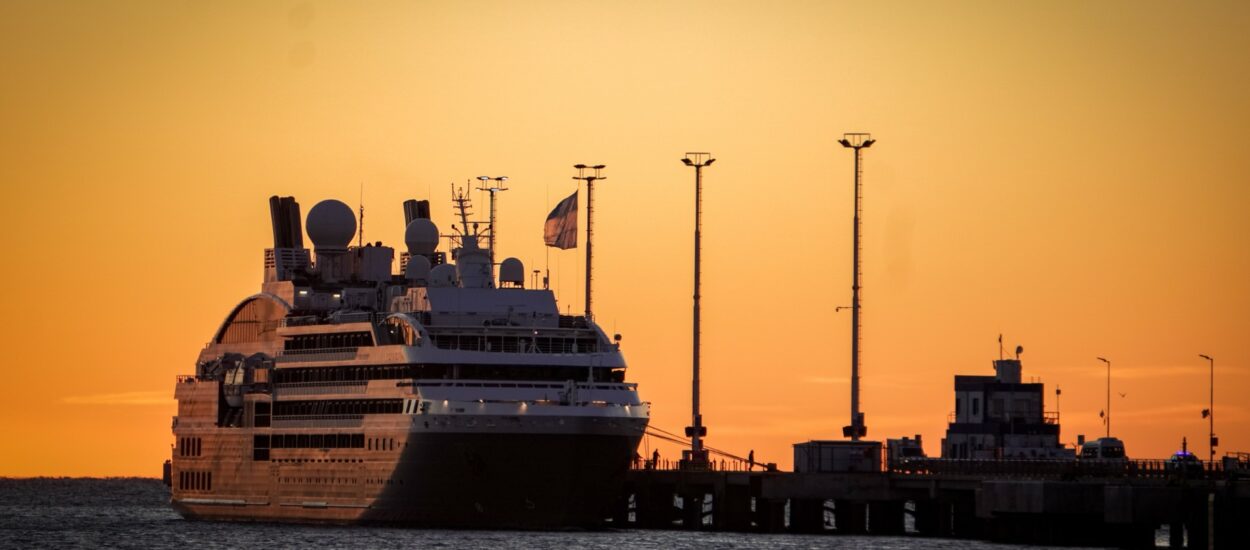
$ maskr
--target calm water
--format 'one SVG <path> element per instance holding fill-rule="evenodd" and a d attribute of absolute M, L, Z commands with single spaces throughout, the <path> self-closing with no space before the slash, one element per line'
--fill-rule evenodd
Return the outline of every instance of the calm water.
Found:
<path fill-rule="evenodd" d="M 851 549 L 1021 549 L 1025 546 L 1006 546 L 970 541 L 888 537 L 773 535 L 644 530 L 580 532 L 457 531 L 364 527 L 328 527 L 264 524 L 234 524 L 185 521 L 167 507 L 168 492 L 157 479 L 0 479 L 0 548 L 125 548 L 198 550 L 208 548 L 277 548 L 300 547 L 337 548 L 391 548 L 412 547 L 466 549 L 541 548 L 583 548 L 604 550 L 750 548 L 787 549 L 824 548 Z"/>

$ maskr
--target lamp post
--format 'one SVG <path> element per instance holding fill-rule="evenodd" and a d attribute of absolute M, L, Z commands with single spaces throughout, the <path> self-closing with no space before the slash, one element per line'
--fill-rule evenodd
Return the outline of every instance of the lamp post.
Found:
<path fill-rule="evenodd" d="M 862 181 L 861 159 L 862 149 L 870 147 L 876 141 L 867 133 L 846 133 L 838 143 L 854 150 L 854 209 L 853 232 L 853 292 L 851 309 L 852 313 L 851 374 L 851 414 L 850 425 L 843 427 L 843 435 L 855 442 L 866 435 L 866 427 L 863 414 L 859 409 L 859 361 L 860 325 L 860 294 L 861 284 L 860 251 Z"/>
<path fill-rule="evenodd" d="M 496 203 L 495 199 L 496 192 L 509 190 L 504 186 L 509 177 L 503 176 L 498 177 L 480 176 L 476 178 L 482 182 L 478 190 L 488 192 L 490 197 L 490 211 L 488 243 L 492 285 L 494 284 L 495 257 L 496 239 Z M 488 182 L 494 181 L 493 185 Z"/>
<path fill-rule="evenodd" d="M 1206 412 L 1210 423 L 1209 440 L 1209 461 L 1214 462 L 1215 451 L 1218 441 L 1214 433 L 1214 417 L 1213 404 L 1214 382 L 1214 366 L 1213 358 L 1202 353 L 1198 356 L 1209 361 L 1210 373 L 1210 382 L 1209 407 Z"/>
<path fill-rule="evenodd" d="M 1107 366 L 1107 381 L 1106 404 L 1106 437 L 1110 437 L 1111 416 L 1110 395 L 1111 397 L 1110 386 L 1111 380 L 1110 375 L 1111 363 L 1109 360 L 1102 357 L 1098 357 L 1097 360 L 1104 362 Z"/>
<path fill-rule="evenodd" d="M 704 449 L 702 440 L 706 435 L 706 428 L 703 424 L 700 411 L 700 301 L 701 270 L 701 170 L 716 161 L 708 152 L 689 152 L 682 160 L 683 164 L 694 168 L 696 175 L 694 253 L 693 331 L 692 376 L 692 425 L 685 428 L 686 435 L 691 438 L 691 447 L 687 460 L 692 466 L 700 467 L 707 464 L 707 453 Z"/>
<path fill-rule="evenodd" d="M 592 250 L 593 206 L 593 185 L 595 181 L 606 179 L 601 173 L 606 166 L 602 164 L 590 166 L 583 164 L 578 164 L 573 167 L 578 170 L 578 175 L 572 179 L 585 181 L 587 185 L 587 227 L 585 281 L 585 315 L 588 320 L 592 319 Z M 593 170 L 593 174 L 587 173 L 587 170 Z"/>

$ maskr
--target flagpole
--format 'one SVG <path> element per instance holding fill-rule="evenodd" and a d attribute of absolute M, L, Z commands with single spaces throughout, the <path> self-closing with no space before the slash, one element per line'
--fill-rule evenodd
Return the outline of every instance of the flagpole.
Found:
<path fill-rule="evenodd" d="M 587 227 L 585 281 L 585 316 L 588 320 L 593 318 L 592 311 L 592 262 L 593 208 L 593 185 L 595 181 L 606 179 L 601 173 L 605 165 L 588 166 L 584 164 L 578 164 L 573 167 L 578 170 L 578 175 L 572 179 L 585 181 L 587 185 Z M 593 175 L 587 175 L 586 170 L 594 170 Z"/>

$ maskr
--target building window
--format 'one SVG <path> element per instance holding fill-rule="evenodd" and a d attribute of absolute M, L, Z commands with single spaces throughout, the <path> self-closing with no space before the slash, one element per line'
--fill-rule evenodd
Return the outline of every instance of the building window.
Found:
<path fill-rule="evenodd" d="M 980 413 L 979 403 L 979 399 L 973 397 L 972 402 L 972 415 L 979 415 Z"/>

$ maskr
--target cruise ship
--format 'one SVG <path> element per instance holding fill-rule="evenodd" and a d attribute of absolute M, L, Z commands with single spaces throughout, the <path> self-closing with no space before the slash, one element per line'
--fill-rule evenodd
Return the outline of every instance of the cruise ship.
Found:
<path fill-rule="evenodd" d="M 176 378 L 173 458 L 165 465 L 174 509 L 188 519 L 330 523 L 374 523 L 473 528 L 551 528 L 600 526 L 633 460 L 649 419 L 649 404 L 640 400 L 635 384 L 626 382 L 619 334 L 610 339 L 587 315 L 561 315 L 552 290 L 525 286 L 526 270 L 516 257 L 494 263 L 493 222 L 471 222 L 469 201 L 463 190 L 455 195 L 457 223 L 444 235 L 430 218 L 428 201 L 405 201 L 405 249 L 394 274 L 395 249 L 358 240 L 355 212 L 341 201 L 323 200 L 307 212 L 306 229 L 314 250 L 305 249 L 299 204 L 291 197 L 270 197 L 274 247 L 265 251 L 262 289 L 234 306 L 200 353 L 193 374 Z"/>

